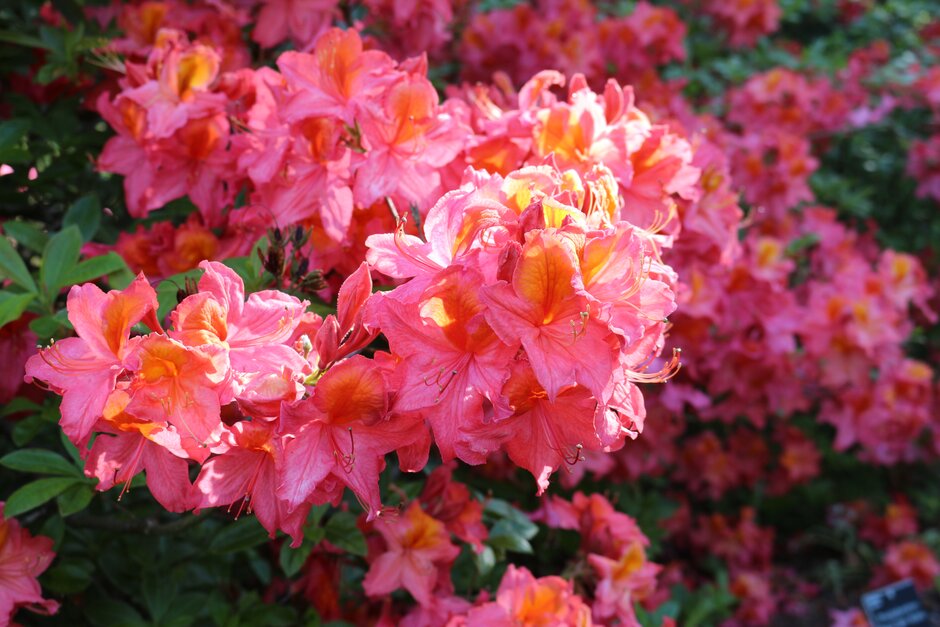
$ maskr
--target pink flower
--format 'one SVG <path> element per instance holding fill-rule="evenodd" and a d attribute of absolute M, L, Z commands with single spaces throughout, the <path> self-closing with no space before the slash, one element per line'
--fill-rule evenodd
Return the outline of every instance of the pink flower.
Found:
<path fill-rule="evenodd" d="M 488 450 L 467 435 L 467 430 L 484 423 L 486 405 L 494 406 L 496 412 L 504 416 L 510 412 L 499 391 L 508 373 L 508 364 L 519 347 L 503 344 L 483 317 L 485 309 L 478 291 L 483 279 L 472 270 L 453 267 L 436 275 L 437 279 L 413 303 L 401 302 L 392 295 L 378 298 L 372 306 L 379 325 L 388 339 L 392 353 L 403 360 L 396 370 L 396 379 L 399 383 L 395 411 L 420 411 L 430 422 L 437 446 L 446 462 L 456 455 L 468 463 L 482 463 Z"/>
<path fill-rule="evenodd" d="M 374 519 L 381 510 L 378 477 L 385 465 L 384 455 L 398 448 L 403 468 L 416 472 L 426 463 L 429 441 L 424 423 L 405 416 L 388 417 L 388 392 L 383 373 L 374 362 L 358 354 L 334 366 L 319 379 L 311 397 L 291 405 L 283 405 L 281 414 L 282 428 L 295 437 L 286 444 L 282 475 L 277 494 L 287 501 L 292 511 L 312 497 L 322 499 L 321 489 L 330 481 L 343 483 L 352 490 L 368 512 L 368 519 Z"/>
<path fill-rule="evenodd" d="M 52 539 L 44 536 L 34 537 L 14 519 L 3 517 L 3 503 L 0 503 L 0 625 L 8 625 L 17 610 L 22 607 L 41 614 L 55 614 L 60 606 L 56 601 L 44 599 L 37 578 L 44 571 L 48 568 L 54 556 Z"/>
<path fill-rule="evenodd" d="M 243 501 L 238 508 L 238 515 L 246 508 L 248 513 L 253 513 L 273 538 L 279 528 L 293 538 L 292 546 L 299 547 L 303 537 L 302 528 L 310 508 L 301 506 L 289 512 L 287 502 L 276 496 L 278 465 L 283 461 L 281 440 L 274 432 L 274 428 L 262 422 L 241 421 L 223 436 L 223 450 L 204 464 L 194 485 L 201 496 L 198 507 L 215 507 Z"/>
<path fill-rule="evenodd" d="M 510 564 L 501 582 L 494 601 L 479 606 L 470 610 L 465 617 L 456 619 L 450 623 L 455 627 L 511 627 L 515 625 L 531 625 L 544 624 L 568 627 L 588 627 L 592 626 L 591 610 L 578 595 L 573 592 L 571 582 L 555 576 L 544 577 L 537 579 L 524 567 L 517 567 Z"/>
<path fill-rule="evenodd" d="M 190 483 L 188 457 L 203 461 L 209 452 L 189 446 L 188 451 L 175 427 L 163 423 L 141 420 L 125 412 L 130 399 L 126 392 L 118 390 L 110 396 L 98 426 L 100 430 L 86 458 L 85 475 L 98 478 L 97 491 L 105 491 L 123 482 L 122 494 L 128 489 L 133 478 L 143 470 L 146 474 L 147 486 L 154 497 L 167 511 L 182 512 L 191 509 L 199 503 Z"/>
<path fill-rule="evenodd" d="M 339 9 L 339 0 L 263 0 L 252 34 L 252 39 L 263 47 L 270 48 L 289 40 L 299 47 L 305 48 L 311 44 L 319 34 L 331 24 Z"/>
<path fill-rule="evenodd" d="M 433 602 L 433 592 L 441 570 L 447 571 L 459 553 L 459 549 L 450 542 L 450 535 L 442 523 L 424 512 L 418 502 L 414 501 L 399 517 L 376 521 L 375 528 L 386 541 L 386 550 L 372 562 L 363 582 L 363 588 L 369 596 L 383 596 L 398 588 L 405 588 L 424 607 L 430 606 Z"/>
<path fill-rule="evenodd" d="M 250 294 L 246 301 L 243 281 L 233 270 L 218 262 L 203 261 L 200 266 L 205 272 L 199 282 L 199 291 L 183 300 L 171 315 L 173 330 L 169 335 L 189 347 L 210 347 L 222 349 L 227 354 L 231 369 L 244 376 L 257 375 L 280 374 L 284 368 L 300 376 L 308 366 L 303 358 L 289 343 L 308 303 L 273 289 Z M 236 396 L 247 379 L 243 377 L 235 384 Z"/>
<path fill-rule="evenodd" d="M 634 604 L 651 594 L 656 586 L 656 579 L 660 566 L 647 561 L 643 543 L 636 542 L 626 547 L 619 559 L 614 559 L 594 554 L 588 555 L 588 561 L 595 570 L 599 579 L 595 592 L 593 610 L 595 617 L 603 619 L 617 618 L 626 625 L 635 624 L 636 620 Z"/>
<path fill-rule="evenodd" d="M 70 320 L 78 336 L 59 341 L 30 358 L 26 364 L 26 381 L 41 380 L 63 396 L 60 424 L 68 437 L 79 446 L 86 443 L 95 423 L 101 415 L 108 396 L 114 388 L 118 377 L 128 366 L 127 360 L 135 353 L 138 340 L 130 338 L 131 327 L 146 318 L 152 328 L 159 328 L 155 315 L 157 304 L 156 294 L 143 275 L 139 275 L 124 291 L 112 290 L 106 294 L 93 284 L 72 287 L 69 293 L 67 305 Z"/>

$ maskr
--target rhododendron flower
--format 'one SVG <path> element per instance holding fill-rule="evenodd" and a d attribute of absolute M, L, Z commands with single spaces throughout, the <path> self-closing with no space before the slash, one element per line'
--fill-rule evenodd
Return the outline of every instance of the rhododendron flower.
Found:
<path fill-rule="evenodd" d="M 3 505 L 0 501 L 0 625 L 8 625 L 18 608 L 24 608 L 43 614 L 55 614 L 60 606 L 56 601 L 44 599 L 37 577 L 47 569 L 55 556 L 52 539 L 44 536 L 33 536 L 13 518 L 3 518 Z"/>
<path fill-rule="evenodd" d="M 125 290 L 113 290 L 105 293 L 93 284 L 72 287 L 68 296 L 67 306 L 70 320 L 78 337 L 61 340 L 30 358 L 26 364 L 26 381 L 42 380 L 63 397 L 60 424 L 68 437 L 79 447 L 87 442 L 95 423 L 101 415 L 109 395 L 116 385 L 117 379 L 137 350 L 138 341 L 130 338 L 131 327 L 144 319 L 153 329 L 160 329 L 155 314 L 157 307 L 156 293 L 147 282 L 143 275 L 139 275 Z"/>
<path fill-rule="evenodd" d="M 563 232 L 544 230 L 529 237 L 521 252 L 510 283 L 502 282 L 483 290 L 482 294 L 488 306 L 487 320 L 502 340 L 509 345 L 521 343 L 530 357 L 530 363 L 549 400 L 554 401 L 563 387 L 578 383 L 586 387 L 602 402 L 608 397 L 607 388 L 615 357 L 615 349 L 604 326 L 599 323 L 585 297 L 576 253 Z"/>
<path fill-rule="evenodd" d="M 451 543 L 449 534 L 442 522 L 425 513 L 418 502 L 414 501 L 401 515 L 388 519 L 382 519 L 375 523 L 375 528 L 385 540 L 387 550 L 372 562 L 363 582 L 363 588 L 369 596 L 385 595 L 398 588 L 405 588 L 423 606 L 430 606 L 433 602 L 433 591 L 438 579 L 439 569 L 447 570 L 459 553 L 459 549 Z"/>
<path fill-rule="evenodd" d="M 883 566 L 879 570 L 872 584 L 876 586 L 883 585 L 897 580 L 911 578 L 919 590 L 929 589 L 940 574 L 940 563 L 930 548 L 925 544 L 916 540 L 905 540 L 889 546 L 885 554 Z"/>
<path fill-rule="evenodd" d="M 190 446 L 186 448 L 176 428 L 164 423 L 157 423 L 136 418 L 125 411 L 130 400 L 126 392 L 117 389 L 109 398 L 98 427 L 101 431 L 95 439 L 86 459 L 85 474 L 98 479 L 97 490 L 106 491 L 118 484 L 123 484 L 122 494 L 128 489 L 133 478 L 143 470 L 146 474 L 147 485 L 154 498 L 169 511 L 182 512 L 193 508 L 199 502 L 189 480 L 189 467 L 186 458 L 191 456 L 201 461 L 209 453 Z"/>
<path fill-rule="evenodd" d="M 916 140 L 912 142 L 908 159 L 907 171 L 909 175 L 916 179 L 918 183 L 916 191 L 918 197 L 929 198 L 940 201 L 940 135 L 934 135 L 926 140 Z"/>
<path fill-rule="evenodd" d="M 388 391 L 382 370 L 373 362 L 357 354 L 334 366 L 319 379 L 310 398 L 282 407 L 281 419 L 283 428 L 295 437 L 286 444 L 283 475 L 278 488 L 278 495 L 287 501 L 292 511 L 317 493 L 318 488 L 329 476 L 349 487 L 367 510 L 369 520 L 375 518 L 381 511 L 378 477 L 385 465 L 384 454 L 398 449 L 403 469 L 415 471 L 423 467 L 427 459 L 428 433 L 423 421 L 404 415 L 388 417 Z"/>
<path fill-rule="evenodd" d="M 32 314 L 24 314 L 17 319 L 0 327 L 0 403 L 6 404 L 16 396 L 18 391 L 23 385 L 23 375 L 26 364 L 31 356 L 37 352 L 37 335 L 29 329 L 29 322 L 34 319 Z"/>
<path fill-rule="evenodd" d="M 618 560 L 593 554 L 588 556 L 588 561 L 595 570 L 599 579 L 592 608 L 596 618 L 606 619 L 616 617 L 625 624 L 633 624 L 636 620 L 634 604 L 649 595 L 655 588 L 659 566 L 647 561 L 643 544 L 637 541 L 626 548 Z"/>
<path fill-rule="evenodd" d="M 279 373 L 285 368 L 299 374 L 306 368 L 306 362 L 287 342 L 291 339 L 308 303 L 278 291 L 268 290 L 254 293 L 245 298 L 243 281 L 234 271 L 220 263 L 204 261 L 199 266 L 205 271 L 198 284 L 199 291 L 181 301 L 171 316 L 173 331 L 169 334 L 187 346 L 194 347 L 204 346 L 224 349 L 232 369 L 238 374 L 259 373 Z"/>
<path fill-rule="evenodd" d="M 135 374 L 127 390 L 130 397 L 126 412 L 138 418 L 156 423 L 167 423 L 175 427 L 184 441 L 184 448 L 203 449 L 217 441 L 223 428 L 220 416 L 221 406 L 231 400 L 220 394 L 229 371 L 228 355 L 220 347 L 208 345 L 194 349 L 164 335 L 154 334 L 141 338 L 128 362 L 128 369 Z"/>
<path fill-rule="evenodd" d="M 397 411 L 420 411 L 427 417 L 444 460 L 449 461 L 457 454 L 466 462 L 483 463 L 487 451 L 476 449 L 468 439 L 467 430 L 484 423 L 486 405 L 493 405 L 503 417 L 509 413 L 500 390 L 508 373 L 507 366 L 519 347 L 502 343 L 484 318 L 484 306 L 477 291 L 483 279 L 474 271 L 453 267 L 438 274 L 438 280 L 423 292 L 416 303 L 399 303 L 392 294 L 373 303 L 379 324 L 388 339 L 393 352 L 404 360 L 395 376 L 400 385 L 395 407 Z"/>
<path fill-rule="evenodd" d="M 579 596 L 573 592 L 571 583 L 559 577 L 551 576 L 536 579 L 527 569 L 510 564 L 501 582 L 494 601 L 483 604 L 470 610 L 465 617 L 454 618 L 449 624 L 455 627 L 478 627 L 489 626 L 510 627 L 514 625 L 547 624 L 574 627 L 590 627 L 592 623 L 590 609 Z"/>
<path fill-rule="evenodd" d="M 453 464 L 440 466 L 428 476 L 419 498 L 424 509 L 428 514 L 444 523 L 448 530 L 459 539 L 472 545 L 475 551 L 479 552 L 483 550 L 483 542 L 487 537 L 488 531 L 482 520 L 483 504 L 471 496 L 468 488 L 452 479 Z"/>
<path fill-rule="evenodd" d="M 201 498 L 196 508 L 227 505 L 232 506 L 241 500 L 237 510 L 239 514 L 244 510 L 255 515 L 273 539 L 278 528 L 284 531 L 293 538 L 292 547 L 299 546 L 303 538 L 302 528 L 310 508 L 302 506 L 289 511 L 287 502 L 275 495 L 279 473 L 278 466 L 283 459 L 281 440 L 275 434 L 273 426 L 260 422 L 240 421 L 224 434 L 221 445 L 216 452 L 221 453 L 204 463 L 194 486 Z"/>
<path fill-rule="evenodd" d="M 289 40 L 299 47 L 304 48 L 311 44 L 319 33 L 329 26 L 338 12 L 338 0 L 263 0 L 252 34 L 252 39 L 263 47 L 272 47 Z"/>

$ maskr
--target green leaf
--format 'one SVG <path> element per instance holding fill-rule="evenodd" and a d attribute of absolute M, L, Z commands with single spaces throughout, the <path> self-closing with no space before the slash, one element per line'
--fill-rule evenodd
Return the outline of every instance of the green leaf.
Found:
<path fill-rule="evenodd" d="M 325 539 L 339 548 L 358 556 L 365 557 L 367 553 L 367 548 L 364 536 L 356 524 L 356 516 L 348 512 L 338 512 L 331 516 L 325 525 Z"/>
<path fill-rule="evenodd" d="M 82 244 L 82 237 L 78 227 L 73 225 L 64 229 L 50 238 L 44 250 L 42 265 L 40 271 L 40 281 L 51 301 L 53 301 L 61 288 L 68 285 L 68 277 L 74 269 L 79 257 Z"/>
<path fill-rule="evenodd" d="M 18 413 L 25 412 L 31 412 L 35 413 L 43 408 L 41 406 L 34 402 L 22 397 L 16 397 L 0 409 L 0 416 L 7 416 Z"/>
<path fill-rule="evenodd" d="M 67 517 L 83 510 L 88 506 L 94 497 L 95 491 L 89 484 L 85 483 L 72 486 L 63 493 L 57 499 L 57 504 L 61 517 Z"/>
<path fill-rule="evenodd" d="M 68 320 L 66 308 L 54 314 L 40 317 L 33 320 L 29 323 L 30 329 L 37 334 L 40 338 L 45 340 L 57 335 L 62 328 L 70 329 L 71 326 Z"/>
<path fill-rule="evenodd" d="M 483 550 L 478 553 L 473 552 L 473 559 L 478 572 L 481 576 L 485 576 L 489 574 L 495 566 L 496 560 L 495 552 L 492 547 L 484 545 Z"/>
<path fill-rule="evenodd" d="M 178 585 L 171 577 L 165 576 L 145 577 L 142 585 L 144 600 L 151 618 L 155 623 L 160 624 L 172 605 L 178 593 Z"/>
<path fill-rule="evenodd" d="M 144 627 L 149 624 L 141 616 L 137 610 L 127 603 L 109 598 L 99 597 L 94 602 L 86 603 L 84 610 L 85 616 L 92 625 L 104 627 Z"/>
<path fill-rule="evenodd" d="M 12 430 L 12 439 L 14 444 L 19 447 L 27 444 L 46 426 L 46 422 L 38 413 L 16 422 Z"/>
<path fill-rule="evenodd" d="M 102 212 L 100 202 L 96 194 L 89 194 L 80 198 L 68 208 L 63 218 L 62 227 L 75 226 L 79 229 L 84 242 L 90 241 L 97 232 L 101 224 Z"/>
<path fill-rule="evenodd" d="M 4 291 L 0 291 L 0 327 L 17 320 L 30 304 L 36 297 L 35 293 L 16 294 Z"/>
<path fill-rule="evenodd" d="M 48 240 L 48 235 L 35 223 L 16 220 L 18 221 L 8 221 L 3 224 L 3 231 L 15 241 L 24 246 L 37 253 L 41 253 Z"/>
<path fill-rule="evenodd" d="M 226 527 L 212 539 L 209 545 L 209 552 L 217 554 L 221 554 L 245 550 L 263 543 L 268 540 L 268 535 L 255 517 L 249 516 L 236 521 Z"/>
<path fill-rule="evenodd" d="M 87 282 L 105 275 L 127 269 L 126 263 L 121 256 L 114 252 L 110 251 L 104 255 L 93 257 L 78 264 L 67 277 L 66 284 L 79 284 Z"/>
<path fill-rule="evenodd" d="M 3 514 L 8 517 L 19 515 L 40 506 L 61 494 L 70 487 L 83 480 L 76 478 L 54 477 L 40 479 L 29 483 L 16 490 L 6 501 Z"/>
<path fill-rule="evenodd" d="M 16 45 L 33 48 L 47 48 L 46 44 L 41 40 L 37 38 L 20 32 L 5 30 L 0 30 L 0 41 Z"/>
<path fill-rule="evenodd" d="M 89 559 L 60 556 L 56 563 L 44 576 L 43 588 L 47 587 L 54 592 L 63 595 L 78 593 L 86 589 L 91 583 L 91 579 L 95 569 L 95 565 Z M 107 625 L 126 624 L 128 623 L 116 623 L 112 622 Z"/>
<path fill-rule="evenodd" d="M 62 445 L 66 452 L 73 461 L 76 467 L 80 468 L 84 468 L 84 461 L 81 456 L 81 454 L 77 447 L 70 441 L 64 431 L 58 430 L 59 434 L 59 438 Z"/>
<path fill-rule="evenodd" d="M 520 532 L 520 527 L 508 519 L 504 519 L 496 522 L 491 529 L 486 543 L 493 547 L 515 552 L 519 553 L 532 554 L 533 550 L 532 546 L 526 538 Z"/>
<path fill-rule="evenodd" d="M 5 163 L 28 163 L 30 159 L 30 154 L 23 146 L 23 140 L 29 131 L 30 127 L 29 121 L 21 119 L 14 119 L 0 123 L 0 162 Z"/>
<path fill-rule="evenodd" d="M 8 278 L 18 285 L 32 292 L 37 292 L 37 287 L 23 260 L 6 238 L 0 235 L 0 278 Z"/>
<path fill-rule="evenodd" d="M 306 540 L 297 548 L 291 548 L 290 543 L 286 541 L 282 544 L 279 557 L 279 562 L 284 573 L 289 577 L 293 577 L 298 573 L 312 551 L 314 544 Z"/>
<path fill-rule="evenodd" d="M 0 458 L 0 464 L 7 468 L 21 472 L 82 477 L 82 473 L 77 467 L 61 456 L 49 450 L 43 449 L 21 449 L 10 453 Z"/>
<path fill-rule="evenodd" d="M 187 593 L 177 596 L 172 605 L 170 606 L 161 623 L 161 627 L 184 627 L 194 624 L 202 615 L 206 607 L 207 596 L 203 594 Z"/>

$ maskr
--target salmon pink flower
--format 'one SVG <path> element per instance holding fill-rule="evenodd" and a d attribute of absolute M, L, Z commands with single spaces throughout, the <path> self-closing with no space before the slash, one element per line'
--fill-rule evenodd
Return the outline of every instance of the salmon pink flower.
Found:
<path fill-rule="evenodd" d="M 293 95 L 285 106 L 282 115 L 286 121 L 293 122 L 312 117 L 335 117 L 351 127 L 355 125 L 357 115 L 368 106 L 368 101 L 395 80 L 394 61 L 386 53 L 376 50 L 364 50 L 361 37 L 355 29 L 345 30 L 334 28 L 327 31 L 317 40 L 312 53 L 286 52 L 278 58 L 278 68 L 285 78 Z"/>
<path fill-rule="evenodd" d="M 305 48 L 311 44 L 319 33 L 329 26 L 339 10 L 339 0 L 263 0 L 251 38 L 263 47 L 270 48 L 289 40 L 299 47 Z"/>
<path fill-rule="evenodd" d="M 592 626 L 591 610 L 573 590 L 571 582 L 556 576 L 549 576 L 536 579 L 526 568 L 510 564 L 501 582 L 494 601 L 479 606 L 470 610 L 465 617 L 456 619 L 451 624 L 456 626 L 475 627 L 511 627 L 515 625 L 532 625 L 545 624 L 572 627 L 588 627 Z"/>
<path fill-rule="evenodd" d="M 170 512 L 183 512 L 197 506 L 198 500 L 190 482 L 187 456 L 202 462 L 208 454 L 208 450 L 195 448 L 184 449 L 184 443 L 175 428 L 165 423 L 144 421 L 125 412 L 130 399 L 126 392 L 117 389 L 109 398 L 99 425 L 100 432 L 96 438 L 86 460 L 85 475 L 98 478 L 97 490 L 106 491 L 118 484 L 125 484 L 122 493 L 127 490 L 133 478 L 143 470 L 146 474 L 147 485 L 154 498 Z"/>
<path fill-rule="evenodd" d="M 134 374 L 127 391 L 130 397 L 126 412 L 139 419 L 156 423 L 168 423 L 177 429 L 186 449 L 193 447 L 201 450 L 218 441 L 222 431 L 221 406 L 232 400 L 219 394 L 224 393 L 223 384 L 230 374 L 227 356 L 224 350 L 217 346 L 207 345 L 197 348 L 189 347 L 164 335 L 152 334 L 141 339 L 128 359 L 128 370 Z"/>
<path fill-rule="evenodd" d="M 3 518 L 3 505 L 0 501 L 0 625 L 8 625 L 17 609 L 22 607 L 41 614 L 55 614 L 60 606 L 56 601 L 44 599 L 37 577 L 48 568 L 54 557 L 53 539 L 43 536 L 34 537 L 13 518 Z"/>
<path fill-rule="evenodd" d="M 469 463 L 482 463 L 488 450 L 466 435 L 466 430 L 484 423 L 488 407 L 499 417 L 512 413 L 501 397 L 501 387 L 508 374 L 508 365 L 519 347 L 503 344 L 484 317 L 485 306 L 478 292 L 483 279 L 474 271 L 454 266 L 440 273 L 415 303 L 403 303 L 390 296 L 377 298 L 373 306 L 379 325 L 388 339 L 393 353 L 402 360 L 396 372 L 396 379 L 399 383 L 395 406 L 396 411 L 419 411 L 427 417 L 444 460 L 448 461 L 457 456 Z"/>
<path fill-rule="evenodd" d="M 26 363 L 26 381 L 42 380 L 63 397 L 60 424 L 68 437 L 79 446 L 84 445 L 102 412 L 119 376 L 127 366 L 126 362 L 136 350 L 138 340 L 130 338 L 131 327 L 144 319 L 153 329 L 160 329 L 155 314 L 157 307 L 156 293 L 140 274 L 125 290 L 114 290 L 104 293 L 94 283 L 71 287 L 67 303 L 69 318 L 79 337 L 63 339 L 33 356 Z"/>
<path fill-rule="evenodd" d="M 382 371 L 372 360 L 356 355 L 334 366 L 319 379 L 310 398 L 282 407 L 281 418 L 283 429 L 294 436 L 286 445 L 282 475 L 277 494 L 289 503 L 292 511 L 316 494 L 322 483 L 331 479 L 349 487 L 367 510 L 369 520 L 374 519 L 381 510 L 378 477 L 385 465 L 384 454 L 398 449 L 403 456 L 402 465 L 406 470 L 419 470 L 427 460 L 427 430 L 423 422 L 404 416 L 388 417 L 388 392 Z M 408 447 L 419 444 L 414 451 Z"/>
<path fill-rule="evenodd" d="M 445 464 L 434 470 L 428 477 L 419 499 L 427 513 L 444 523 L 450 532 L 459 539 L 472 545 L 475 551 L 479 552 L 483 550 L 483 542 L 487 537 L 488 531 L 482 521 L 483 505 L 480 501 L 473 498 L 466 486 L 453 480 L 453 464 L 449 465 Z"/>
<path fill-rule="evenodd" d="M 276 493 L 278 473 L 278 465 L 282 459 L 282 445 L 272 426 L 262 422 L 240 421 L 222 436 L 222 446 L 225 450 L 204 463 L 194 485 L 201 497 L 198 508 L 230 505 L 242 500 L 238 508 L 238 515 L 245 509 L 249 513 L 253 513 L 272 538 L 279 528 L 293 538 L 292 546 L 298 547 L 303 539 L 302 528 L 310 508 L 304 505 L 288 512 L 287 502 L 277 497 Z"/>
<path fill-rule="evenodd" d="M 253 293 L 246 300 L 243 281 L 233 270 L 218 262 L 203 261 L 199 266 L 205 271 L 199 282 L 199 292 L 184 299 L 171 315 L 173 330 L 170 335 L 185 345 L 192 347 L 208 346 L 220 348 L 226 352 L 232 369 L 241 374 L 255 373 L 280 374 L 284 368 L 299 374 L 306 368 L 306 362 L 288 342 L 292 339 L 294 331 L 301 320 L 307 303 L 282 292 L 270 290 Z"/>
<path fill-rule="evenodd" d="M 158 42 L 148 59 L 147 68 L 152 78 L 139 86 L 124 91 L 121 95 L 146 110 L 148 132 L 158 139 L 168 137 L 184 126 L 189 120 L 206 117 L 224 108 L 225 98 L 223 94 L 211 93 L 210 88 L 217 77 L 220 58 L 213 48 L 200 44 L 189 45 L 183 32 L 166 30 L 158 34 Z"/>
<path fill-rule="evenodd" d="M 655 589 L 659 566 L 648 561 L 643 544 L 635 541 L 625 549 L 618 560 L 595 554 L 588 555 L 588 561 L 595 570 L 599 580 L 595 593 L 593 608 L 594 616 L 601 619 L 618 618 L 624 625 L 635 624 L 636 620 L 634 604 L 650 595 Z"/>
<path fill-rule="evenodd" d="M 467 132 L 448 111 L 448 106 L 441 107 L 434 87 L 426 77 L 426 59 L 423 66 L 402 77 L 389 87 L 381 102 L 381 109 L 369 112 L 359 120 L 366 149 L 363 163 L 357 167 L 354 195 L 359 204 L 369 205 L 388 195 L 399 197 L 424 209 L 431 205 L 435 194 L 440 192 L 440 175 L 438 170 L 453 160 L 463 147 Z"/>
<path fill-rule="evenodd" d="M 400 516 L 376 522 L 375 528 L 385 540 L 386 550 L 372 562 L 363 582 L 363 588 L 369 596 L 385 595 L 398 588 L 405 588 L 423 607 L 431 606 L 434 600 L 433 593 L 441 569 L 446 571 L 459 554 L 459 548 L 450 542 L 450 535 L 442 522 L 426 514 L 416 500 Z"/>
<path fill-rule="evenodd" d="M 514 412 L 511 417 L 479 428 L 479 435 L 494 437 L 503 442 L 503 447 L 515 464 L 530 471 L 537 481 L 539 496 L 548 488 L 550 475 L 564 464 L 575 464 L 580 461 L 582 450 L 602 450 L 604 446 L 595 423 L 597 402 L 586 388 L 574 385 L 562 387 L 553 400 L 537 379 L 534 370 L 525 362 L 520 360 L 513 363 L 511 373 L 503 388 L 502 392 Z"/>
<path fill-rule="evenodd" d="M 609 395 L 608 388 L 615 361 L 615 347 L 605 326 L 598 321 L 596 311 L 583 295 L 583 285 L 577 256 L 570 242 L 562 232 L 548 229 L 530 234 L 509 283 L 503 281 L 482 290 L 483 301 L 487 305 L 486 318 L 501 340 L 510 345 L 521 343 L 529 357 L 532 368 L 551 402 L 556 399 L 562 388 L 578 383 L 590 390 L 598 400 L 604 401 Z"/>
<path fill-rule="evenodd" d="M 905 540 L 890 545 L 885 552 L 883 565 L 877 572 L 872 584 L 878 586 L 902 579 L 911 578 L 919 590 L 926 590 L 933 586 L 936 578 L 940 575 L 940 564 L 933 552 L 926 544 L 918 540 Z"/>

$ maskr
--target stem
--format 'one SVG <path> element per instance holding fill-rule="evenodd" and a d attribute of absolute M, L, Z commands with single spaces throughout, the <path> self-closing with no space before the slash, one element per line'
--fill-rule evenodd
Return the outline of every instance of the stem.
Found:
<path fill-rule="evenodd" d="M 122 532 L 138 532 L 147 535 L 170 535 L 184 530 L 204 520 L 207 517 L 191 515 L 178 518 L 170 522 L 161 523 L 158 519 L 150 517 L 142 519 L 123 520 L 86 515 L 81 515 L 69 519 L 70 523 L 77 527 L 99 529 Z"/>

